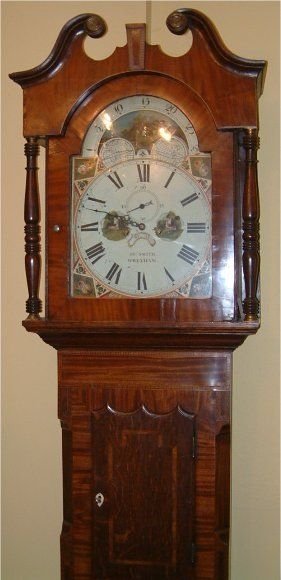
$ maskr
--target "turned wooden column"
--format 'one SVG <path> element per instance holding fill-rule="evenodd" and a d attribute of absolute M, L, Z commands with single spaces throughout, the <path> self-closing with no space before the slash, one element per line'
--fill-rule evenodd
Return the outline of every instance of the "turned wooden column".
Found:
<path fill-rule="evenodd" d="M 29 314 L 29 318 L 39 318 L 39 314 L 42 309 L 42 302 L 39 297 L 39 291 L 41 267 L 40 242 L 40 205 L 38 181 L 38 173 L 37 158 L 40 152 L 40 148 L 36 137 L 29 137 L 25 146 L 25 154 L 27 159 L 26 174 L 25 204 L 24 208 L 25 230 L 25 266 L 28 291 L 28 298 L 26 302 L 26 310 Z"/>
<path fill-rule="evenodd" d="M 243 303 L 243 310 L 246 321 L 258 320 L 259 315 L 259 301 L 257 295 L 259 277 L 260 265 L 259 234 L 259 219 L 260 215 L 258 182 L 257 173 L 257 151 L 259 147 L 259 139 L 256 129 L 247 129 L 243 138 L 243 144 L 246 153 L 245 168 L 245 180 L 243 202 L 243 267 L 245 290 L 245 297 Z"/>

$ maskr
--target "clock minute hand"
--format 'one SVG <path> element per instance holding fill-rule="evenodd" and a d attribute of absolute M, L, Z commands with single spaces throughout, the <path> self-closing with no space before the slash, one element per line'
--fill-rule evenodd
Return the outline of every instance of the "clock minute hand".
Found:
<path fill-rule="evenodd" d="M 120 220 L 125 220 L 125 222 L 129 225 L 131 225 L 137 227 L 142 230 L 146 228 L 145 227 L 143 223 L 139 223 L 134 221 L 127 215 L 121 215 L 115 214 L 115 217 L 122 219 Z M 112 212 L 90 208 L 85 208 L 87 209 L 98 213 L 102 213 L 108 215 Z"/>
<path fill-rule="evenodd" d="M 92 208 L 85 208 L 88 210 L 93 211 L 97 213 L 102 213 L 108 215 L 113 215 L 118 218 L 128 220 L 126 221 L 130 222 L 130 220 L 129 216 L 125 215 L 121 215 L 117 214 L 118 213 L 114 211 L 114 215 L 113 212 L 109 211 L 100 210 Z"/>
<path fill-rule="evenodd" d="M 96 212 L 101 213 L 107 214 L 110 213 L 110 212 L 102 210 L 100 210 L 92 208 L 85 208 L 85 209 Z M 118 217 L 120 217 L 119 215 Z"/>

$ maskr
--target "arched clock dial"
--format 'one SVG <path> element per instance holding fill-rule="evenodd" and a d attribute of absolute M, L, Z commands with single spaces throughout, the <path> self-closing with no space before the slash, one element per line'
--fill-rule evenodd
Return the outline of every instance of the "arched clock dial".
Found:
<path fill-rule="evenodd" d="M 78 253 L 89 274 L 106 287 L 122 295 L 137 297 L 148 297 L 165 295 L 183 286 L 200 271 L 210 249 L 211 232 L 209 203 L 204 192 L 193 177 L 182 169 L 159 160 L 146 159 L 142 160 L 137 159 L 123 161 L 113 167 L 98 174 L 81 197 L 74 218 L 75 237 Z"/>
<path fill-rule="evenodd" d="M 196 132 L 189 118 L 174 104 L 160 97 L 146 94 L 140 94 L 120 99 L 110 104 L 96 116 L 89 126 L 82 145 L 81 157 L 73 158 L 72 233 L 72 295 L 97 297 L 105 295 L 138 297 L 169 296 L 196 298 L 211 297 L 211 226 L 210 217 L 211 159 L 209 154 L 202 154 L 199 150 Z M 206 166 L 208 173 L 202 171 Z"/>
<path fill-rule="evenodd" d="M 109 147 L 117 162 L 122 160 L 121 154 L 128 149 L 128 142 L 132 144 L 135 154 L 145 152 L 151 154 L 153 148 L 160 149 L 163 156 L 169 151 L 173 151 L 175 156 L 182 156 L 186 153 L 193 154 L 198 153 L 198 140 L 193 125 L 186 115 L 176 106 L 165 99 L 151 95 L 136 95 L 120 99 L 110 104 L 96 117 L 89 127 L 84 139 L 82 150 L 82 156 L 103 156 L 104 145 L 112 139 L 120 139 L 119 144 L 113 143 Z M 117 158 L 117 153 L 120 144 L 120 159 Z M 122 143 L 121 139 L 128 141 Z"/>

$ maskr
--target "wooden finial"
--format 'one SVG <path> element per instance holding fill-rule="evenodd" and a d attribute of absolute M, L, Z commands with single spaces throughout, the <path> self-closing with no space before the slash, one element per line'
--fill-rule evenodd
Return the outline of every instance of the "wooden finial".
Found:
<path fill-rule="evenodd" d="M 85 25 L 85 30 L 89 36 L 93 37 L 94 38 L 99 38 L 103 36 L 105 34 L 106 30 L 106 24 L 105 22 L 100 16 L 93 14 L 86 20 Z"/>
<path fill-rule="evenodd" d="M 173 34 L 177 35 L 181 35 L 185 33 L 187 31 L 188 27 L 188 21 L 186 13 L 176 10 L 169 15 L 166 21 L 166 24 L 168 28 Z"/>

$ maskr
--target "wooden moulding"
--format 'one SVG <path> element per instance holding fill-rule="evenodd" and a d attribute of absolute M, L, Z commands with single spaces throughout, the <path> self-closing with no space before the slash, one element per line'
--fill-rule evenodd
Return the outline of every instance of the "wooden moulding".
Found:
<path fill-rule="evenodd" d="M 102 349 L 135 349 L 140 350 L 151 349 L 186 350 L 203 349 L 232 351 L 242 344 L 248 335 L 256 333 L 259 327 L 259 321 L 240 323 L 227 322 L 223 323 L 197 323 L 185 324 L 181 327 L 176 327 L 167 323 L 163 326 L 151 323 L 143 324 L 130 323 L 123 325 L 114 326 L 110 323 L 101 325 L 76 322 L 54 322 L 43 320 L 24 320 L 23 325 L 27 331 L 36 333 L 46 342 L 58 350 L 67 348 Z"/>

